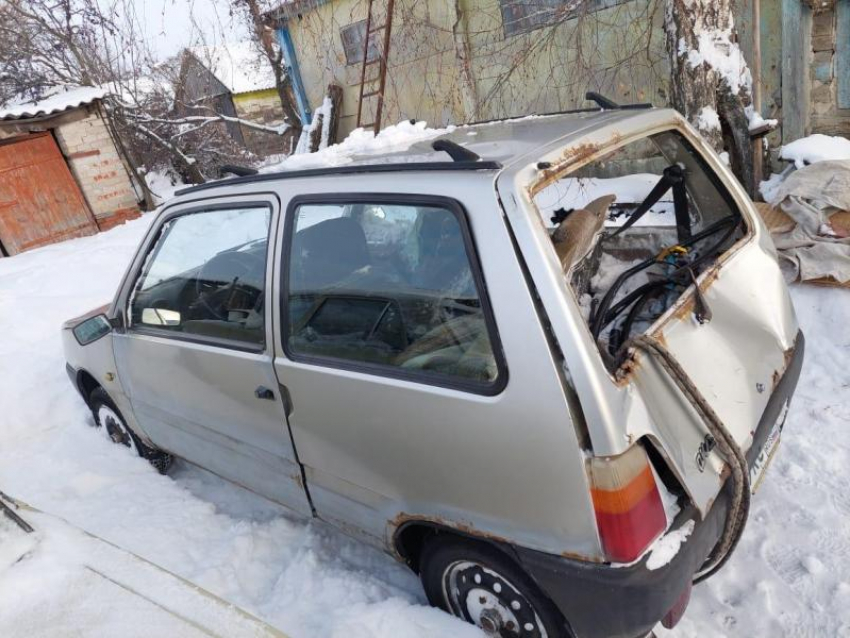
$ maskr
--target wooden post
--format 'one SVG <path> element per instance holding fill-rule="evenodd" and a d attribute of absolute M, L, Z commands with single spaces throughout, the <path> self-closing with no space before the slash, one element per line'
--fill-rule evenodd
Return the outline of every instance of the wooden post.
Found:
<path fill-rule="evenodd" d="M 761 13 L 760 0 L 752 0 L 753 4 L 752 10 L 753 30 L 753 60 L 752 64 L 753 86 L 753 111 L 760 116 L 762 115 L 762 89 L 761 34 Z M 754 196 L 758 196 L 760 183 L 763 179 L 764 151 L 763 138 L 759 137 L 754 142 L 753 155 L 754 159 L 753 174 L 753 190 Z"/>

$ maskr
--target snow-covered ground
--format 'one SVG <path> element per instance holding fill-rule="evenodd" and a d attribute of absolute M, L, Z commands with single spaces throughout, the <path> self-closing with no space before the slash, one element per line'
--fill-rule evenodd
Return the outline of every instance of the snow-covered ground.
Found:
<path fill-rule="evenodd" d="M 151 216 L 147 216 L 106 233 L 70 241 L 0 261 L 0 489 L 167 568 L 262 618 L 296 638 L 319 636 L 371 637 L 480 636 L 478 631 L 426 606 L 418 580 L 391 559 L 320 524 L 291 518 L 283 509 L 191 466 L 180 464 L 165 478 L 124 449 L 107 443 L 90 425 L 90 417 L 66 377 L 59 336 L 60 322 L 109 300 Z M 758 495 L 741 547 L 723 572 L 694 591 L 691 606 L 679 627 L 663 636 L 689 637 L 722 636 L 850 636 L 850 411 L 850 291 L 795 287 L 792 292 L 807 339 L 807 359 L 780 450 Z M 0 603 L 2 638 L 32 637 L 16 614 L 63 600 L 72 594 L 51 577 L 47 560 L 42 588 L 28 588 L 14 607 Z M 14 590 L 14 571 L 0 560 L 0 592 Z M 62 560 L 73 560 L 74 546 L 69 544 Z M 83 599 L 80 604 L 104 605 L 104 601 Z"/>

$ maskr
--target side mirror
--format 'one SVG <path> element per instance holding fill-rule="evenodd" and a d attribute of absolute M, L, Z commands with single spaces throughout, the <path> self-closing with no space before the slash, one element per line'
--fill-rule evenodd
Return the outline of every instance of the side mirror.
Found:
<path fill-rule="evenodd" d="M 141 316 L 141 323 L 146 325 L 159 326 L 178 326 L 181 322 L 181 313 L 170 309 L 154 308 L 143 308 Z"/>
<path fill-rule="evenodd" d="M 112 331 L 112 325 L 109 319 L 103 313 L 89 318 L 75 326 L 72 331 L 76 339 L 81 346 L 87 345 L 99 339 Z"/>

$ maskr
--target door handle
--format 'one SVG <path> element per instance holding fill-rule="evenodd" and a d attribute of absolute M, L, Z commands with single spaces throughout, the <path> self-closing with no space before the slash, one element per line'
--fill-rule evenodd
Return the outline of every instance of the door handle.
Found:
<path fill-rule="evenodd" d="M 275 396 L 272 390 L 264 386 L 258 386 L 255 390 L 255 397 L 259 399 L 274 400 Z"/>

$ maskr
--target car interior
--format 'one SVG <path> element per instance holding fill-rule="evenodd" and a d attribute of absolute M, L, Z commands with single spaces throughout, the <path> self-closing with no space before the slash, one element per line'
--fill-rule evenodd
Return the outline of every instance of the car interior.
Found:
<path fill-rule="evenodd" d="M 732 199 L 688 142 L 679 133 L 665 132 L 628 144 L 577 170 L 545 189 L 535 200 L 546 221 L 551 223 L 549 235 L 593 336 L 609 369 L 613 371 L 627 360 L 630 338 L 647 330 L 715 260 L 743 235 L 742 218 Z M 710 318 L 710 308 L 696 287 L 695 317 L 700 323 Z"/>
<path fill-rule="evenodd" d="M 496 378 L 497 367 L 459 222 L 451 211 L 427 207 L 405 207 L 404 215 L 395 215 L 382 206 L 360 204 L 347 206 L 342 216 L 325 220 L 297 231 L 293 238 L 289 285 L 289 347 L 296 354 L 371 364 L 451 376 L 479 382 L 491 382 Z"/>
<path fill-rule="evenodd" d="M 293 354 L 458 378 L 468 382 L 490 384 L 497 377 L 497 365 L 460 223 L 454 212 L 442 208 L 364 204 L 350 204 L 300 212 L 291 247 L 288 274 L 288 347 Z M 264 343 L 264 282 L 268 241 L 259 239 L 222 250 L 196 267 L 148 285 L 142 276 L 132 303 L 132 323 L 201 337 L 258 344 Z"/>

